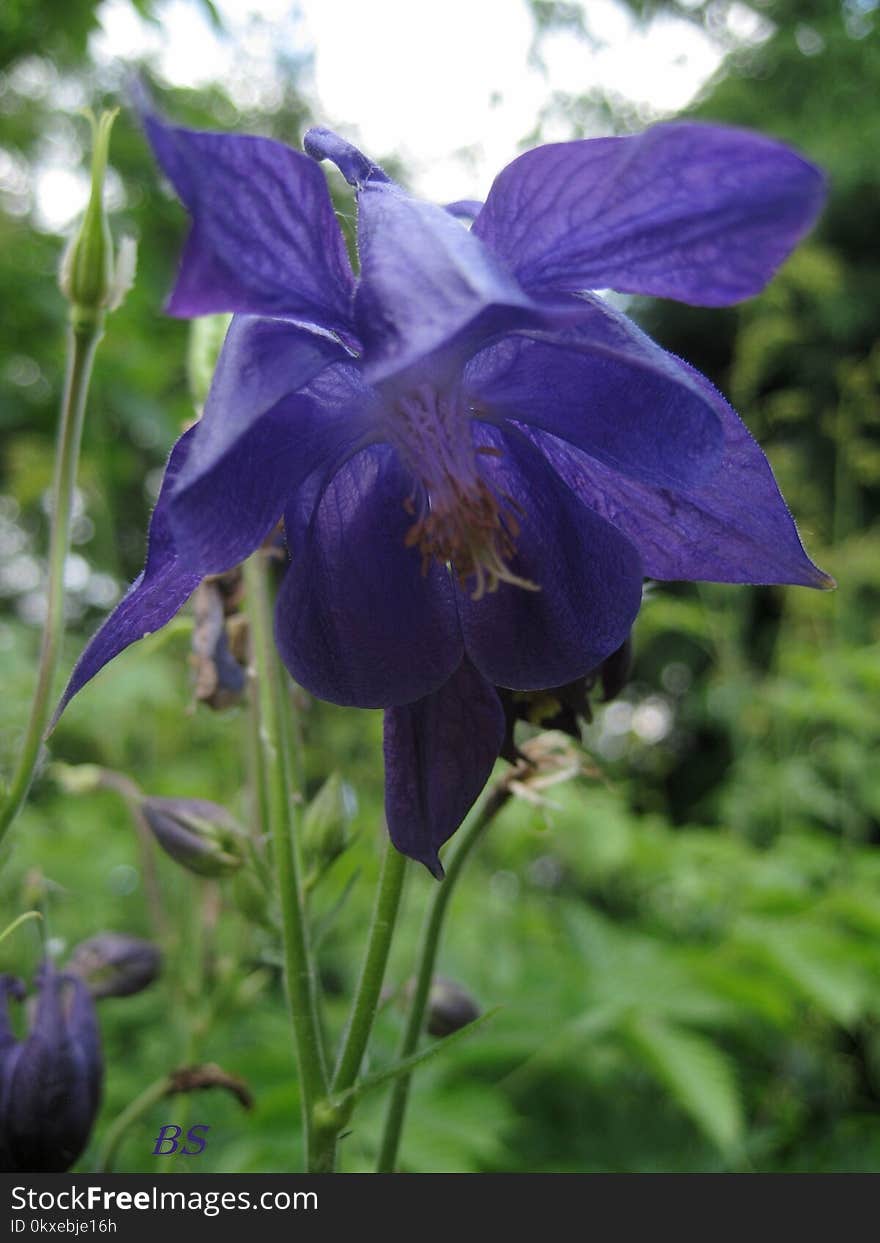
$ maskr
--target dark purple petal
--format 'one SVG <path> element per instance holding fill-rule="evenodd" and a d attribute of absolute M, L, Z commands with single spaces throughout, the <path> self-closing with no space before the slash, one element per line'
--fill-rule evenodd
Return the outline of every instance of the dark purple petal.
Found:
<path fill-rule="evenodd" d="M 398 850 L 425 865 L 439 880 L 444 873 L 437 854 L 440 846 L 455 832 L 486 784 L 504 741 L 505 719 L 499 695 L 466 659 L 437 691 L 413 703 L 386 710 L 384 732 L 386 818 L 391 839 Z"/>
<path fill-rule="evenodd" d="M 323 461 L 363 433 L 370 396 L 351 363 L 336 363 L 351 356 L 331 338 L 277 319 L 238 317 L 231 322 L 202 418 L 196 428 L 186 463 L 174 487 L 169 517 L 179 558 L 206 573 L 223 572 L 249 555 L 279 520 L 294 488 Z"/>
<path fill-rule="evenodd" d="M 578 298 L 578 322 L 554 332 L 511 336 L 481 352 L 467 365 L 465 385 L 477 408 L 491 418 L 509 417 L 564 438 L 610 467 L 649 484 L 677 487 L 700 481 L 718 467 L 723 441 L 720 421 L 714 404 L 695 380 L 693 371 L 655 344 L 626 317 L 595 297 Z"/>
<path fill-rule="evenodd" d="M 532 590 L 502 582 L 495 591 L 475 600 L 459 589 L 459 607 L 466 652 L 479 671 L 494 685 L 522 691 L 563 685 L 592 670 L 625 641 L 641 602 L 642 569 L 638 554 L 629 539 L 581 503 L 532 446 L 511 429 L 501 437 L 494 429 L 488 443 L 502 452 L 500 458 L 487 457 L 484 475 L 499 497 L 506 495 L 516 507 L 516 554 L 509 563 L 513 573 L 540 588 Z"/>
<path fill-rule="evenodd" d="M 35 1018 L 32 1029 L 23 1044 L 14 1069 L 3 1120 L 6 1141 L 16 1170 L 32 1172 L 58 1172 L 68 1170 L 86 1146 L 99 1101 L 102 1069 L 99 1038 L 93 1004 L 83 984 L 60 975 L 47 962 L 41 971 Z"/>
<path fill-rule="evenodd" d="M 182 564 L 177 554 L 168 522 L 169 499 L 176 479 L 186 460 L 195 432 L 195 427 L 185 433 L 172 449 L 159 497 L 150 524 L 146 564 L 142 573 L 87 645 L 75 668 L 53 719 L 53 725 L 73 696 L 111 660 L 134 642 L 163 627 L 186 602 L 203 576 L 201 571 Z"/>
<path fill-rule="evenodd" d="M 543 320 L 526 295 L 481 242 L 443 208 L 414 199 L 392 183 L 369 182 L 359 193 L 358 237 L 362 276 L 354 303 L 358 333 L 365 346 L 365 376 L 372 384 L 412 367 L 431 354 L 453 348 L 464 357 L 496 333 Z"/>
<path fill-rule="evenodd" d="M 785 145 L 747 131 L 694 123 L 659 124 L 636 136 L 587 140 L 541 146 L 518 157 L 498 175 L 473 229 L 510 267 L 527 291 L 579 291 L 604 288 L 667 297 L 699 305 L 722 306 L 757 294 L 815 221 L 825 196 L 822 173 Z"/>
<path fill-rule="evenodd" d="M 704 485 L 688 490 L 673 491 L 649 487 L 617 474 L 554 438 L 538 433 L 532 435 L 542 452 L 583 501 L 627 536 L 640 551 L 646 576 L 662 580 L 711 581 L 759 584 L 784 583 L 823 588 L 833 587 L 834 581 L 814 565 L 804 550 L 794 522 L 779 491 L 767 459 L 735 412 L 706 379 L 693 371 L 693 375 L 717 409 L 724 427 L 725 448 L 721 466 Z"/>
<path fill-rule="evenodd" d="M 143 121 L 155 155 L 193 219 L 193 227 L 184 253 L 178 282 L 167 307 L 171 314 L 187 317 L 225 311 L 294 316 L 346 334 L 350 329 L 354 278 L 323 174 L 309 157 L 275 141 L 260 137 L 196 131 L 163 123 L 157 116 L 146 113 Z"/>
<path fill-rule="evenodd" d="M 0 979 L 0 1099 L 2 1099 L 2 1086 L 4 1079 L 4 1069 L 9 1051 L 18 1046 L 12 1028 L 8 1011 L 8 1003 L 10 998 L 19 1001 L 23 1000 L 25 993 L 24 987 L 20 980 L 8 974 L 1 974 Z"/>
<path fill-rule="evenodd" d="M 373 446 L 347 461 L 325 487 L 306 527 L 298 507 L 292 506 L 285 519 L 292 562 L 280 590 L 276 612 L 276 640 L 284 661 L 294 678 L 313 694 L 335 703 L 365 707 L 385 707 L 414 700 L 438 688 L 462 660 L 462 644 L 451 585 L 446 568 L 433 564 L 423 577 L 419 552 L 404 545 L 413 520 L 403 507 L 414 487 L 389 446 Z"/>

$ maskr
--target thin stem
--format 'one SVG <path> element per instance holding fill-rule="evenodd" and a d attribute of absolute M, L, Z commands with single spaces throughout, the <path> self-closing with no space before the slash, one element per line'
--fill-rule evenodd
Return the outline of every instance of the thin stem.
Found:
<path fill-rule="evenodd" d="M 331 1088 L 333 1095 L 345 1092 L 355 1084 L 374 1022 L 402 893 L 407 858 L 396 850 L 389 840 L 386 845 L 371 923 L 367 947 L 352 1007 L 352 1011 L 340 1052 Z"/>
<path fill-rule="evenodd" d="M 108 1128 L 98 1155 L 94 1173 L 112 1173 L 118 1151 L 128 1131 L 150 1109 L 173 1091 L 173 1083 L 171 1077 L 166 1075 L 152 1083 L 121 1112 Z"/>
<path fill-rule="evenodd" d="M 283 698 L 286 675 L 281 670 L 273 642 L 271 605 L 264 555 L 258 551 L 244 566 L 254 659 L 257 672 L 260 737 L 266 780 L 268 824 L 264 827 L 273 844 L 273 859 L 282 921 L 284 980 L 298 1064 L 308 1172 L 320 1172 L 315 1107 L 326 1095 L 327 1084 L 317 1007 L 317 991 L 305 917 L 300 868 L 294 832 L 294 805 L 291 798 L 287 736 L 287 715 Z"/>
<path fill-rule="evenodd" d="M 445 917 L 452 894 L 465 863 L 485 830 L 511 797 L 509 782 L 504 779 L 494 787 L 478 815 L 460 831 L 456 848 L 448 863 L 445 878 L 435 890 L 423 924 L 418 953 L 418 972 L 407 1021 L 396 1059 L 400 1061 L 415 1053 L 424 1024 L 426 1009 Z M 391 1091 L 376 1172 L 394 1172 L 396 1165 L 408 1101 L 411 1074 L 398 1076 Z"/>
<path fill-rule="evenodd" d="M 64 571 L 69 549 L 71 516 L 88 388 L 96 348 L 103 334 L 103 314 L 86 319 L 76 318 L 68 331 L 67 373 L 61 407 L 51 502 L 51 530 L 48 560 L 47 610 L 40 651 L 36 685 L 16 767 L 0 811 L 0 842 L 17 816 L 27 796 L 38 761 L 41 746 L 52 705 L 52 691 L 64 629 Z"/>

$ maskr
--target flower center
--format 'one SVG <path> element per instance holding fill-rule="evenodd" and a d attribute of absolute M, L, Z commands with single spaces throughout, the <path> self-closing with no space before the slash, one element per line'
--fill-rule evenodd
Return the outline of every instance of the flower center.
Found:
<path fill-rule="evenodd" d="M 508 492 L 490 487 L 479 468 L 479 456 L 500 456 L 500 450 L 475 445 L 471 423 L 473 415 L 459 388 L 440 390 L 425 383 L 396 396 L 388 411 L 388 435 L 419 484 L 403 504 L 414 520 L 405 538 L 406 547 L 419 548 L 424 575 L 434 559 L 450 567 L 463 587 L 473 578 L 472 599 L 477 600 L 504 582 L 529 590 L 539 590 L 537 585 L 512 573 L 509 563 L 515 555 L 522 511 Z"/>

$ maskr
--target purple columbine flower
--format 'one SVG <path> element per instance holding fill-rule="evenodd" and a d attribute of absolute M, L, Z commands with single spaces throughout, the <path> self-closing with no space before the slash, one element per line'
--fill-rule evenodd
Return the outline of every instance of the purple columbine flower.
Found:
<path fill-rule="evenodd" d="M 63 1172 L 71 1168 L 86 1146 L 100 1103 L 103 1066 L 94 1004 L 85 983 L 72 975 L 62 974 L 47 960 L 38 973 L 35 1015 L 26 1039 L 16 1041 L 9 1022 L 8 999 L 25 1000 L 25 989 L 15 977 L 0 975 L 0 1169 L 7 1172 Z"/>
<path fill-rule="evenodd" d="M 282 517 L 291 559 L 276 606 L 276 641 L 291 675 L 313 694 L 339 704 L 386 708 L 387 821 L 397 847 L 438 871 L 437 849 L 457 827 L 487 779 L 504 740 L 504 713 L 494 686 L 523 691 L 565 685 L 597 667 L 625 641 L 640 605 L 642 577 L 827 586 L 830 580 L 808 560 L 765 458 L 732 409 L 705 378 L 666 352 L 591 290 L 610 288 L 719 307 L 756 294 L 815 220 L 824 195 L 821 173 L 787 147 L 753 133 L 693 123 L 659 125 L 640 135 L 546 145 L 520 156 L 499 174 L 484 204 L 433 205 L 413 198 L 347 142 L 323 129 L 306 134 L 304 155 L 266 138 L 188 131 L 147 114 L 144 124 L 158 160 L 193 219 L 169 311 L 179 316 L 234 312 L 203 418 L 173 448 L 151 527 L 146 569 L 83 653 L 64 702 L 123 648 L 171 619 L 204 575 L 225 571 L 252 552 Z M 357 192 L 359 273 L 353 274 L 318 159 L 331 159 Z"/>

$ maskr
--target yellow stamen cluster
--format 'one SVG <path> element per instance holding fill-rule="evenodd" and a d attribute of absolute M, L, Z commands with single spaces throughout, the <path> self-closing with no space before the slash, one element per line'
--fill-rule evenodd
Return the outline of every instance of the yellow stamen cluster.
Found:
<path fill-rule="evenodd" d="M 510 497 L 504 496 L 505 504 L 501 503 L 484 481 L 478 477 L 466 491 L 453 479 L 447 478 L 448 490 L 443 507 L 429 503 L 425 512 L 417 518 L 408 532 L 405 541 L 406 547 L 417 547 L 422 557 L 422 573 L 426 574 L 433 560 L 450 565 L 463 588 L 472 576 L 476 579 L 471 599 L 478 600 L 504 582 L 529 590 L 540 590 L 537 585 L 514 574 L 508 564 L 515 555 L 520 526 L 514 511 L 519 509 Z M 415 505 L 411 497 L 405 504 L 407 511 L 415 515 Z"/>

